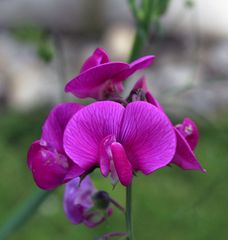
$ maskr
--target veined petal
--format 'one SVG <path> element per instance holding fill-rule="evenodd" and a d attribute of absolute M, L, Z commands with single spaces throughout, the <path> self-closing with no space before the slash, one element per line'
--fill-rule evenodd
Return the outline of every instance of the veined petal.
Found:
<path fill-rule="evenodd" d="M 135 72 L 139 70 L 141 70 L 150 66 L 155 58 L 156 57 L 151 55 L 149 56 L 145 56 L 138 59 L 129 64 L 129 69 L 127 69 L 123 71 L 116 76 L 115 75 L 114 81 L 117 82 L 122 81 L 126 79 Z"/>
<path fill-rule="evenodd" d="M 51 110 L 44 124 L 42 129 L 41 144 L 45 146 L 46 145 L 50 146 L 56 150 L 61 153 L 64 153 L 63 146 L 63 134 L 66 126 L 71 117 L 84 106 L 81 105 L 76 103 L 62 103 L 57 105 Z"/>
<path fill-rule="evenodd" d="M 176 128 L 186 140 L 190 146 L 193 151 L 197 145 L 199 138 L 199 132 L 197 126 L 194 122 L 194 121 L 189 118 L 185 118 L 182 124 L 178 124 L 176 127 Z"/>
<path fill-rule="evenodd" d="M 64 135 L 64 148 L 68 156 L 77 164 L 82 168 L 86 170 L 94 166 L 99 165 L 99 152 L 100 144 L 105 137 L 109 135 L 117 135 L 118 130 L 120 125 L 124 109 L 122 105 L 118 103 L 109 101 L 104 101 L 102 102 L 96 102 L 85 107 L 75 114 L 69 122 L 66 128 Z"/>
<path fill-rule="evenodd" d="M 124 70 L 129 68 L 129 66 L 127 63 L 119 62 L 107 62 L 109 63 L 102 64 L 89 69 L 83 72 L 77 76 L 69 82 L 67 84 L 65 87 L 65 92 L 70 92 L 76 96 L 82 98 L 91 97 L 95 98 L 99 98 L 99 85 L 102 89 L 102 85 L 107 81 L 114 78 L 117 74 Z"/>
<path fill-rule="evenodd" d="M 133 170 L 131 164 L 128 159 L 125 151 L 123 147 L 120 143 L 116 142 L 115 142 L 111 144 L 111 148 L 113 159 L 114 165 L 118 176 L 120 181 L 124 186 L 128 186 L 131 183 L 133 175 Z"/>
<path fill-rule="evenodd" d="M 136 101 L 131 103 L 127 105 L 123 118 L 120 134 L 116 141 L 121 142 L 134 169 L 142 171 L 144 174 L 148 174 L 158 169 L 167 165 L 172 159 L 175 153 L 176 145 L 176 139 L 174 130 L 172 125 L 166 115 L 160 110 L 156 107 L 149 103 L 140 101 Z"/>
<path fill-rule="evenodd" d="M 183 169 L 188 170 L 199 170 L 203 172 L 206 172 L 206 170 L 202 168 L 201 164 L 198 162 L 190 146 L 182 134 L 176 129 L 175 129 L 177 141 L 176 153 L 172 162 L 173 163 L 174 163 Z"/>
<path fill-rule="evenodd" d="M 82 67 L 80 72 L 83 72 L 95 66 L 106 63 L 110 61 L 109 58 L 108 54 L 106 53 L 104 49 L 100 48 L 97 48 L 93 53 L 84 63 Z"/>

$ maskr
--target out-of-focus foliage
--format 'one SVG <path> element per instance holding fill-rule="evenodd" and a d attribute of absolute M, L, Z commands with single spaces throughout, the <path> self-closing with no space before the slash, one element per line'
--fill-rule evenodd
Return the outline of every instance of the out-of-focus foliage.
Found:
<path fill-rule="evenodd" d="M 40 58 L 44 61 L 48 63 L 49 62 L 53 59 L 54 51 L 52 43 L 50 38 L 50 34 L 47 31 L 36 25 L 23 25 L 15 28 L 12 32 L 16 39 L 21 42 L 30 43 L 34 44 L 37 50 L 37 53 Z"/>
<path fill-rule="evenodd" d="M 194 1 L 192 0 L 186 0 L 185 5 L 190 8 L 194 6 Z"/>
<path fill-rule="evenodd" d="M 169 5 L 170 1 L 171 0 L 148 0 L 146 1 L 150 1 L 154 2 L 152 4 L 152 11 L 154 16 L 159 17 L 165 13 Z"/>

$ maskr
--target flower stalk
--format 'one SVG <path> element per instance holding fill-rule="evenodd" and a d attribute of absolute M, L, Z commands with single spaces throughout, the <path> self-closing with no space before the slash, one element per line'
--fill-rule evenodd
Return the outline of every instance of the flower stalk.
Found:
<path fill-rule="evenodd" d="M 117 201 L 110 197 L 110 203 L 111 203 L 123 213 L 125 214 L 125 208 L 118 203 Z"/>
<path fill-rule="evenodd" d="M 126 210 L 125 214 L 126 220 L 126 226 L 128 235 L 126 239 L 129 240 L 133 240 L 133 234 L 132 217 L 132 184 L 131 184 L 127 187 L 126 188 Z"/>

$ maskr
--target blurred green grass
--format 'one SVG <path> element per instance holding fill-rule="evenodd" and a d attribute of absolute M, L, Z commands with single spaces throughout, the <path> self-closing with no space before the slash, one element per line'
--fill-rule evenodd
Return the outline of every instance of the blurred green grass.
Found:
<path fill-rule="evenodd" d="M 133 194 L 133 211 L 135 239 L 140 240 L 193 240 L 228 239 L 227 221 L 228 205 L 228 192 L 227 187 L 228 173 L 228 118 L 223 117 L 213 126 L 207 122 L 199 122 L 200 126 L 201 137 L 197 152 L 197 156 L 208 172 L 204 174 L 194 171 L 183 171 L 176 167 L 162 169 L 148 176 L 139 175 L 134 179 Z M 40 128 L 49 109 L 39 109 L 29 113 L 19 113 L 6 111 L 1 113 L 0 124 L 0 148 L 1 158 L 0 165 L 1 173 L 0 196 L 1 201 L 0 208 L 0 227 L 10 217 L 17 208 L 36 188 L 31 175 L 26 166 L 26 153 L 30 143 L 40 135 Z M 62 207 L 62 199 L 63 187 L 61 187 L 48 198 L 29 222 L 11 236 L 8 240 L 48 240 L 52 239 L 59 240 L 86 240 L 110 231 L 124 231 L 124 219 L 119 211 L 115 210 L 113 216 L 100 226 L 94 229 L 89 229 L 83 226 L 77 226 L 70 224 L 64 215 Z M 93 177 L 96 187 L 107 190 L 114 197 L 124 204 L 124 190 L 119 184 L 113 192 L 108 180 L 100 177 L 99 172 L 94 172 Z"/>

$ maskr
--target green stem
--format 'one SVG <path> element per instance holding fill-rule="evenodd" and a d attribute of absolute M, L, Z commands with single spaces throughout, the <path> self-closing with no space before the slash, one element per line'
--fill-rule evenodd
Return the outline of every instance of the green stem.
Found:
<path fill-rule="evenodd" d="M 1 228 L 0 231 L 0 238 L 1 240 L 8 239 L 9 236 L 13 233 L 29 219 L 36 211 L 46 198 L 50 195 L 51 191 L 42 191 L 40 190 L 32 194 L 25 202 L 14 214 Z"/>
<path fill-rule="evenodd" d="M 126 220 L 126 226 L 128 235 L 126 239 L 129 240 L 133 240 L 133 235 L 132 218 L 132 184 L 130 184 L 126 189 L 126 214 L 125 212 Z"/>
<path fill-rule="evenodd" d="M 128 3 L 132 13 L 136 21 L 138 21 L 139 17 L 139 14 L 137 6 L 135 0 L 128 0 Z"/>
<path fill-rule="evenodd" d="M 138 27 L 137 32 L 136 32 L 133 44 L 130 55 L 128 61 L 129 62 L 131 62 L 137 58 L 140 54 L 140 53 L 145 41 L 145 34 L 142 28 Z"/>
<path fill-rule="evenodd" d="M 124 207 L 120 205 L 117 201 L 112 198 L 110 198 L 110 202 L 123 213 L 125 213 L 125 211 Z"/>

